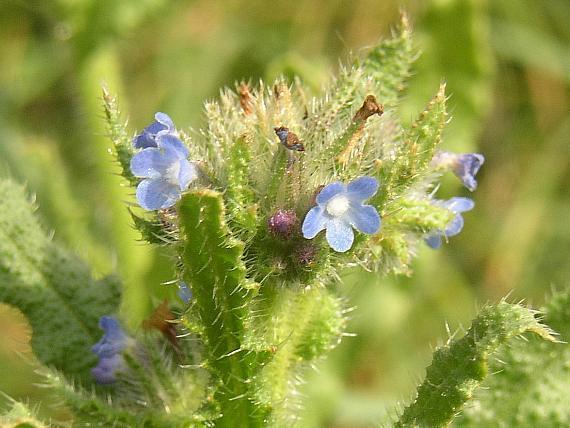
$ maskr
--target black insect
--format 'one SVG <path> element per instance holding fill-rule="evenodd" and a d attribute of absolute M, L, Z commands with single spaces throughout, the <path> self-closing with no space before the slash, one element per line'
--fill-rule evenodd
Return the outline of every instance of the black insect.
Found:
<path fill-rule="evenodd" d="M 278 137 L 279 137 L 280 141 L 287 149 L 301 152 L 306 151 L 303 144 L 295 133 L 291 132 L 288 128 L 284 127 L 277 127 L 273 129 Z"/>

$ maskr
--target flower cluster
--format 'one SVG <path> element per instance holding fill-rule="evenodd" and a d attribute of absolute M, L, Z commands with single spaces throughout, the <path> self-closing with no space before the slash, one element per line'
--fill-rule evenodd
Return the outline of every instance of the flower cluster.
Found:
<path fill-rule="evenodd" d="M 93 346 L 91 350 L 99 357 L 99 361 L 96 367 L 93 368 L 91 372 L 97 383 L 102 384 L 110 384 L 116 382 L 116 373 L 124 369 L 124 361 L 122 355 L 123 350 L 127 347 L 129 338 L 122 329 L 119 322 L 116 318 L 108 316 L 102 316 L 99 322 L 99 326 L 105 332 L 100 341 Z"/>
<path fill-rule="evenodd" d="M 161 112 L 155 114 L 155 121 L 134 138 L 133 143 L 134 147 L 141 150 L 132 157 L 130 167 L 135 176 L 143 179 L 137 187 L 136 196 L 139 203 L 146 210 L 166 209 L 174 205 L 198 174 L 195 164 L 188 160 L 189 152 L 187 148 L 178 137 L 174 124 L 169 116 Z M 346 252 L 352 247 L 354 240 L 354 229 L 366 234 L 375 234 L 380 230 L 381 219 L 376 207 L 363 203 L 376 194 L 379 184 L 374 177 L 362 176 L 347 184 L 339 182 L 328 183 L 316 196 L 316 205 L 310 209 L 304 218 L 301 229 L 304 238 L 313 240 L 321 231 L 326 230 L 325 237 L 330 247 L 336 252 Z M 450 169 L 461 179 L 466 188 L 473 192 L 477 186 L 475 176 L 484 162 L 484 157 L 478 153 L 460 154 L 439 151 L 433 158 L 431 164 L 434 169 L 441 170 Z M 474 202 L 467 198 L 452 198 L 447 201 L 434 200 L 434 205 L 448 209 L 456 214 L 452 222 L 443 230 L 431 231 L 425 240 L 431 248 L 440 248 L 443 237 L 448 238 L 459 233 L 464 225 L 461 213 L 473 208 Z M 268 219 L 268 231 L 275 236 L 287 240 L 294 234 L 297 226 L 297 216 L 293 210 L 279 210 Z M 296 151 L 303 151 L 304 147 L 296 135 L 284 127 L 274 129 L 281 143 L 288 149 Z M 187 287 L 184 283 L 180 288 L 180 294 L 183 301 L 187 302 Z"/>
<path fill-rule="evenodd" d="M 137 200 L 142 207 L 147 210 L 156 210 L 169 208 L 179 200 L 183 191 L 187 189 L 191 181 L 197 178 L 197 170 L 195 165 L 187 160 L 189 153 L 188 149 L 176 135 L 174 125 L 171 119 L 165 113 L 157 113 L 155 117 L 156 121 L 150 125 L 139 135 L 133 139 L 133 146 L 143 149 L 132 157 L 130 167 L 133 175 L 143 179 L 137 187 L 136 194 Z"/>

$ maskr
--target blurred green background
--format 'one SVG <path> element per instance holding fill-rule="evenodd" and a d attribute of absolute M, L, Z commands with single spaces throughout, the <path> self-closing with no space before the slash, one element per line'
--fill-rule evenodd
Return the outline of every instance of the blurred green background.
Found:
<path fill-rule="evenodd" d="M 402 106 L 402 120 L 410 121 L 436 91 L 441 79 L 447 80 L 453 119 L 445 135 L 444 148 L 456 151 L 480 151 L 486 158 L 474 196 L 476 209 L 466 215 L 466 229 L 439 252 L 422 247 L 412 277 L 383 277 L 347 271 L 345 284 L 338 287 L 355 309 L 351 314 L 350 330 L 356 337 L 348 337 L 317 370 L 309 372 L 302 426 L 364 427 L 395 410 L 412 395 L 435 346 L 452 332 L 467 325 L 479 306 L 507 295 L 540 306 L 553 287 L 567 286 L 570 272 L 570 9 L 568 0 L 508 0 L 499 2 L 468 0 L 399 1 L 357 0 L 242 1 L 92 0 L 1 0 L 0 13 L 0 174 L 16 176 L 36 198 L 40 218 L 56 239 L 75 250 L 93 265 L 96 276 L 118 271 L 126 281 L 126 294 L 139 305 L 122 311 L 133 327 L 167 291 L 160 283 L 172 278 L 169 259 L 139 242 L 124 204 L 134 199 L 115 174 L 117 168 L 109 154 L 100 99 L 102 82 L 118 94 L 133 131 L 149 124 L 155 111 L 168 112 L 180 128 L 203 126 L 202 102 L 215 97 L 220 87 L 241 80 L 273 79 L 280 74 L 297 75 L 318 90 L 343 59 L 390 33 L 403 9 L 410 14 L 422 54 Z M 28 345 L 29 327 L 17 310 L 0 305 L 0 390 L 17 399 L 44 400 L 39 413 L 65 419 L 65 413 L 50 406 L 57 398 L 45 399 L 45 391 L 35 386 L 34 361 Z M 468 195 L 455 178 L 447 176 L 437 196 Z"/>

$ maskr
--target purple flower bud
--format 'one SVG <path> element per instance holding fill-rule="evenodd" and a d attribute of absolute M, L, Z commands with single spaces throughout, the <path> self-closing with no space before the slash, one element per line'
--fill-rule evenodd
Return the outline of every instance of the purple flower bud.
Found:
<path fill-rule="evenodd" d="M 297 250 L 297 260 L 300 264 L 304 266 L 308 266 L 312 265 L 316 257 L 317 251 L 314 245 L 305 245 L 301 247 Z"/>
<path fill-rule="evenodd" d="M 109 316 L 101 316 L 99 323 L 100 328 L 104 331 L 104 335 L 99 342 L 92 346 L 92 350 L 99 358 L 98 364 L 91 371 L 97 383 L 102 384 L 110 384 L 116 381 L 116 373 L 124 369 L 124 361 L 122 355 L 123 350 L 128 346 L 129 338 L 122 329 L 119 322 L 116 318 Z"/>
<path fill-rule="evenodd" d="M 283 239 L 289 239 L 297 227 L 298 223 L 298 218 L 295 212 L 290 210 L 279 210 L 269 218 L 268 222 L 268 226 L 270 233 Z"/>

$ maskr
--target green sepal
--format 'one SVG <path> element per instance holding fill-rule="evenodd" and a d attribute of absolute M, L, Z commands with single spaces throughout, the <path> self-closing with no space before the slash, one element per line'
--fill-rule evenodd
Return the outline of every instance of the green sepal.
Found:
<path fill-rule="evenodd" d="M 446 107 L 445 84 L 441 84 L 437 93 L 428 104 L 426 108 L 412 124 L 409 129 L 405 130 L 402 136 L 402 140 L 397 149 L 397 153 L 394 161 L 388 161 L 383 163 L 378 170 L 377 175 L 383 186 L 383 191 L 378 193 L 374 200 L 380 205 L 401 195 L 425 175 L 437 147 L 441 142 L 444 127 L 448 119 Z"/>
<path fill-rule="evenodd" d="M 383 216 L 384 227 L 393 228 L 423 233 L 438 230 L 445 230 L 446 226 L 452 221 L 456 213 L 444 208 L 433 205 L 429 200 L 423 199 L 411 199 L 399 198 L 386 205 L 384 212 L 388 214 Z"/>
<path fill-rule="evenodd" d="M 426 370 L 425 381 L 418 387 L 416 399 L 406 407 L 395 426 L 400 427 L 446 427 L 472 396 L 475 390 L 489 373 L 488 361 L 489 355 L 495 353 L 499 346 L 526 332 L 531 332 L 548 341 L 556 342 L 550 330 L 538 321 L 534 311 L 520 305 L 507 303 L 503 301 L 496 305 L 483 308 L 464 337 L 457 340 L 452 340 L 446 345 L 435 350 L 431 364 Z"/>
<path fill-rule="evenodd" d="M 121 175 L 133 186 L 137 186 L 138 180 L 132 173 L 130 167 L 130 162 L 133 155 L 133 148 L 131 140 L 128 135 L 126 123 L 122 120 L 118 102 L 115 96 L 109 93 L 107 88 L 103 86 L 103 103 L 105 116 L 107 123 L 109 137 L 113 144 L 115 151 L 115 156 L 121 167 Z"/>
<path fill-rule="evenodd" d="M 168 225 L 161 222 L 157 219 L 153 221 L 144 218 L 137 215 L 129 208 L 129 212 L 133 220 L 133 225 L 141 234 L 142 239 L 150 244 L 165 245 L 176 241 L 176 236 L 174 236 L 174 230 L 170 231 L 167 231 Z"/>
<path fill-rule="evenodd" d="M 89 350 L 103 335 L 97 324 L 101 315 L 116 313 L 120 296 L 118 280 L 114 276 L 95 281 L 91 276 L 89 267 L 75 256 L 55 244 L 42 229 L 33 214 L 33 208 L 26 198 L 24 188 L 9 180 L 0 180 L 0 301 L 16 307 L 26 315 L 33 329 L 31 342 L 34 353 L 43 364 L 55 367 L 70 377 L 83 383 L 89 383 L 91 379 L 90 369 L 96 365 L 97 357 Z"/>
<path fill-rule="evenodd" d="M 362 62 L 361 67 L 365 76 L 369 76 L 372 83 L 372 89 L 373 93 L 384 106 L 388 109 L 394 108 L 399 99 L 401 93 L 405 87 L 405 83 L 411 75 L 412 66 L 418 56 L 418 54 L 412 43 L 412 35 L 410 26 L 407 17 L 403 15 L 400 25 L 396 32 L 394 37 L 380 42 L 377 46 L 370 50 L 365 58 Z"/>

